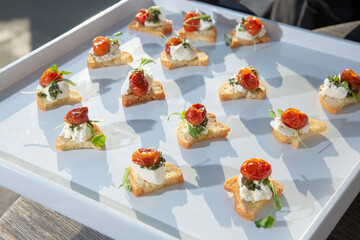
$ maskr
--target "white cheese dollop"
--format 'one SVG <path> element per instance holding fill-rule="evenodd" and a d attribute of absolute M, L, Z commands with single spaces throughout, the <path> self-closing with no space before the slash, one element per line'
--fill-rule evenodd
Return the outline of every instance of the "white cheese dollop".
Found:
<path fill-rule="evenodd" d="M 145 20 L 144 25 L 146 27 L 155 27 L 166 24 L 164 21 L 165 17 L 165 14 L 161 12 L 159 15 L 159 20 L 161 20 L 157 23 L 152 22 L 147 20 Z"/>
<path fill-rule="evenodd" d="M 164 165 L 154 170 L 150 170 L 144 167 L 145 168 L 141 168 L 141 166 L 136 164 L 132 163 L 132 167 L 133 169 L 141 178 L 150 183 L 158 185 L 162 184 L 165 180 L 164 175 Z"/>
<path fill-rule="evenodd" d="M 198 26 L 198 31 L 208 30 L 208 29 L 212 27 L 213 23 L 212 21 L 208 22 L 210 21 L 206 21 L 202 19 L 200 19 L 199 28 Z M 201 15 L 205 15 L 205 14 L 201 12 L 197 9 L 196 12 L 197 13 Z"/>
<path fill-rule="evenodd" d="M 46 99 L 51 102 L 55 102 L 61 99 L 67 98 L 68 97 L 70 92 L 70 88 L 68 83 L 64 81 L 59 81 L 61 82 L 57 82 L 59 89 L 61 93 L 58 94 L 56 98 L 52 98 L 49 93 L 49 86 L 50 84 L 44 88 L 43 87 L 39 85 L 38 88 L 39 91 L 46 94 Z"/>
<path fill-rule="evenodd" d="M 196 56 L 196 51 L 195 47 L 192 43 L 192 42 L 186 39 L 183 41 L 188 44 L 188 46 L 181 44 L 174 46 L 170 46 L 170 54 L 173 60 L 177 61 L 190 60 L 194 59 Z"/>
<path fill-rule="evenodd" d="M 70 139 L 71 141 L 80 142 L 85 142 L 91 138 L 92 138 L 93 134 L 92 136 L 91 130 L 87 123 L 83 123 L 81 124 L 80 124 L 72 130 L 70 127 L 71 126 L 70 124 L 66 124 L 60 134 L 60 136 L 62 136 L 66 139 Z"/>
<path fill-rule="evenodd" d="M 324 81 L 324 86 L 321 90 L 320 93 L 323 97 L 325 95 L 333 98 L 340 99 L 345 99 L 348 93 L 348 90 L 343 87 L 338 87 L 334 84 L 330 82 L 328 78 L 327 77 Z"/>
<path fill-rule="evenodd" d="M 238 178 L 238 183 L 240 187 L 240 199 L 244 200 L 245 201 L 256 202 L 262 200 L 267 200 L 271 199 L 272 195 L 272 192 L 269 186 L 263 184 L 262 181 L 254 181 L 256 184 L 260 186 L 260 190 L 256 189 L 254 191 L 250 190 L 245 186 L 242 186 L 241 182 L 241 178 L 244 177 L 240 174 Z"/>
<path fill-rule="evenodd" d="M 118 44 L 110 44 L 110 47 L 109 52 L 102 56 L 95 55 L 93 49 L 91 48 L 90 52 L 93 56 L 97 62 L 102 62 L 109 61 L 116 58 L 120 56 L 121 52 L 119 47 L 121 46 Z"/>
<path fill-rule="evenodd" d="M 238 30 L 240 27 L 241 23 L 240 23 L 236 26 L 235 31 L 235 37 L 242 39 L 248 40 L 252 40 L 256 38 L 257 37 L 261 37 L 265 35 L 266 34 L 266 30 L 263 24 L 261 30 L 257 35 L 253 36 L 245 30 L 244 32 L 239 32 Z"/>
<path fill-rule="evenodd" d="M 132 93 L 132 91 L 130 86 L 129 77 L 131 76 L 132 72 L 133 71 L 130 71 L 122 86 L 121 90 L 121 94 L 123 95 L 127 95 Z M 147 93 L 149 93 L 152 87 L 153 83 L 153 78 L 152 73 L 149 68 L 145 67 L 143 67 L 144 75 L 148 83 L 148 89 Z"/>
<path fill-rule="evenodd" d="M 298 130 L 291 128 L 287 126 L 282 122 L 280 117 L 276 117 L 275 119 L 270 122 L 271 127 L 282 134 L 288 136 L 296 136 L 297 134 L 297 132 L 302 133 L 308 133 L 309 131 L 309 123 L 307 123 L 307 125 L 302 128 Z"/>

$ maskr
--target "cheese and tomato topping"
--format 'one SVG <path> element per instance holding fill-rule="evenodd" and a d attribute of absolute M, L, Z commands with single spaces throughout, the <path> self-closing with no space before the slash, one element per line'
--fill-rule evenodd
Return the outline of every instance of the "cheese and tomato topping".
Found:
<path fill-rule="evenodd" d="M 121 94 L 124 95 L 132 94 L 135 96 L 141 96 L 146 94 L 149 93 L 153 84 L 153 77 L 151 72 L 147 67 L 143 67 L 143 68 L 130 71 L 121 89 Z"/>
<path fill-rule="evenodd" d="M 299 133 L 308 133 L 309 131 L 309 123 L 308 116 L 300 111 L 296 109 L 292 108 L 289 108 L 280 115 L 282 116 L 276 117 L 272 122 L 271 120 L 270 124 L 274 129 L 282 134 L 290 137 L 295 136 Z"/>
<path fill-rule="evenodd" d="M 80 107 L 82 108 L 77 108 L 70 111 L 69 111 L 64 119 L 66 123 L 61 133 L 60 132 L 60 136 L 62 136 L 66 139 L 77 142 L 85 142 L 92 138 L 94 134 L 93 131 L 92 126 L 89 120 L 88 115 L 88 108 L 86 107 Z"/>
<path fill-rule="evenodd" d="M 234 89 L 235 93 L 239 92 L 244 93 L 247 91 L 253 92 L 258 89 L 259 85 L 259 75 L 258 70 L 250 66 L 249 66 L 239 70 L 239 72 L 229 79 L 230 85 L 234 87 Z"/>
<path fill-rule="evenodd" d="M 210 123 L 208 114 L 207 113 L 205 106 L 199 103 L 196 103 L 189 107 L 187 111 L 185 113 L 185 118 L 187 125 L 186 123 L 187 128 L 184 129 L 184 132 L 189 132 L 192 137 L 204 134 L 205 136 L 208 132 L 209 124 Z"/>
<path fill-rule="evenodd" d="M 257 37 L 261 37 L 265 35 L 266 34 L 266 30 L 264 26 L 261 21 L 257 18 L 252 16 L 249 16 L 246 20 L 243 17 L 242 19 L 236 27 L 235 30 L 235 37 L 242 39 L 248 40 L 252 40 L 256 38 Z"/>
<path fill-rule="evenodd" d="M 93 41 L 93 46 L 89 53 L 93 55 L 93 56 L 97 62 L 103 62 L 111 60 L 118 57 L 121 53 L 120 48 L 119 50 L 120 45 L 117 39 L 115 39 L 111 40 L 108 36 L 105 37 L 101 36 L 97 36 Z"/>
<path fill-rule="evenodd" d="M 169 39 L 165 45 L 165 49 L 166 53 L 170 55 L 174 61 L 192 60 L 192 59 L 196 58 L 196 51 L 195 47 L 192 42 L 186 39 L 182 39 L 173 37 Z"/>
<path fill-rule="evenodd" d="M 145 26 L 146 27 L 157 27 L 164 24 L 165 14 L 158 9 L 161 7 L 157 6 L 154 6 L 148 9 L 144 8 L 145 9 L 140 9 L 136 14 L 135 19 L 138 23 Z"/>
<path fill-rule="evenodd" d="M 206 15 L 203 13 L 197 10 L 195 11 L 197 12 L 188 12 L 185 16 L 183 20 L 183 26 L 185 30 L 186 31 L 190 32 L 207 30 L 213 26 L 212 20 L 210 16 Z"/>

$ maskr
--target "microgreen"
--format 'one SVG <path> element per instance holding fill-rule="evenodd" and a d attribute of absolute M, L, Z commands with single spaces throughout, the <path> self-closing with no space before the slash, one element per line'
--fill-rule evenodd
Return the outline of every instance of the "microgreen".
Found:
<path fill-rule="evenodd" d="M 208 22 L 212 22 L 212 20 L 210 16 L 203 14 L 198 16 L 192 17 L 186 20 L 183 24 L 187 25 L 191 25 L 187 22 L 193 21 L 191 20 L 201 19 Z"/>
<path fill-rule="evenodd" d="M 226 46 L 230 46 L 232 42 L 232 38 L 228 37 L 228 36 L 225 32 L 224 34 L 224 41 L 226 45 Z"/>
<path fill-rule="evenodd" d="M 67 123 L 65 122 L 60 125 L 54 128 L 54 130 L 63 126 Z"/>
<path fill-rule="evenodd" d="M 151 63 L 155 63 L 156 64 L 154 59 L 151 59 L 141 58 L 141 61 L 138 68 L 136 69 L 141 70 L 143 69 L 141 68 L 147 64 Z"/>
<path fill-rule="evenodd" d="M 97 147 L 103 147 L 105 144 L 106 136 L 103 134 L 97 134 L 99 135 L 95 135 L 92 139 L 92 143 Z"/>
<path fill-rule="evenodd" d="M 351 95 L 354 99 L 358 99 L 360 98 L 358 94 L 360 94 L 360 90 L 359 93 L 356 93 L 350 89 L 348 82 L 346 81 L 341 82 L 338 76 L 336 75 L 332 75 L 327 77 L 329 79 L 330 83 L 332 83 L 338 87 L 342 87 L 346 89 L 347 90 L 349 95 Z"/>
<path fill-rule="evenodd" d="M 124 33 L 120 31 L 120 32 L 115 33 L 112 35 L 116 36 L 120 36 Z"/>
<path fill-rule="evenodd" d="M 238 32 L 245 32 L 245 18 L 243 17 L 240 23 L 240 25 L 238 29 Z"/>
<path fill-rule="evenodd" d="M 170 117 L 174 115 L 178 115 L 181 116 L 182 121 L 183 120 L 185 120 L 185 115 L 186 111 L 185 110 L 181 113 L 177 112 L 175 112 L 169 115 L 168 120 L 169 122 Z"/>
<path fill-rule="evenodd" d="M 123 186 L 126 191 L 130 192 L 132 191 L 131 186 L 128 182 L 128 179 L 129 173 L 131 169 L 131 163 L 125 170 L 125 171 L 123 175 L 121 183 L 117 186 L 119 187 L 122 187 Z"/>

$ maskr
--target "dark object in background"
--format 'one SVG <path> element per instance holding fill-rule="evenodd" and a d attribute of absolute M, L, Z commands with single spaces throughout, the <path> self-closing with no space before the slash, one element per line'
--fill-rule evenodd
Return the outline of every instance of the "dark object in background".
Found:
<path fill-rule="evenodd" d="M 354 29 L 351 32 L 345 36 L 345 39 L 351 40 L 353 41 L 360 42 L 360 25 L 359 25 Z"/>
<path fill-rule="evenodd" d="M 256 16 L 256 14 L 248 8 L 235 0 L 198 0 L 198 1 L 207 3 L 222 7 L 238 11 L 251 15 Z"/>

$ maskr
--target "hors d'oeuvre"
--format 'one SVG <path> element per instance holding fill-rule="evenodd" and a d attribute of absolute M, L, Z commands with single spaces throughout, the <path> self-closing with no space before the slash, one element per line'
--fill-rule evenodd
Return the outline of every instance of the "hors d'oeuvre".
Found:
<path fill-rule="evenodd" d="M 241 69 L 238 73 L 233 76 L 226 82 L 221 85 L 219 89 L 219 97 L 221 101 L 225 101 L 234 100 L 242 98 L 257 99 L 263 99 L 266 95 L 266 87 L 260 79 L 259 71 L 253 67 L 249 66 Z"/>
<path fill-rule="evenodd" d="M 324 84 L 320 86 L 319 92 L 319 96 L 320 102 L 324 109 L 333 114 L 337 114 L 343 107 L 351 104 L 358 103 L 360 98 L 360 77 L 351 69 L 345 69 L 342 73 L 338 75 L 329 76 L 324 80 Z"/>
<path fill-rule="evenodd" d="M 49 110 L 60 106 L 69 104 L 70 105 L 75 104 L 81 102 L 82 98 L 79 92 L 70 88 L 69 84 L 75 86 L 75 85 L 71 80 L 63 78 L 63 75 L 71 74 L 71 72 L 62 71 L 60 72 L 55 64 L 54 64 L 44 72 L 39 81 L 39 86 L 37 92 L 37 99 L 36 99 L 38 107 L 43 111 Z"/>
<path fill-rule="evenodd" d="M 72 110 L 68 112 L 64 119 L 65 121 L 65 125 L 56 142 L 56 149 L 62 151 L 78 149 L 95 149 L 102 150 L 105 144 L 106 137 L 95 123 L 96 121 L 89 119 L 88 114 L 88 107 L 80 107 Z"/>
<path fill-rule="evenodd" d="M 133 193 L 136 198 L 144 194 L 150 193 L 154 191 L 158 190 L 164 187 L 184 182 L 183 176 L 181 170 L 173 164 L 166 162 L 165 158 L 163 157 L 162 152 L 149 148 L 140 148 L 133 152 L 132 159 L 132 163 L 125 171 L 122 181 L 119 186 L 123 186 L 128 191 Z M 128 183 L 128 177 L 130 183 Z"/>
<path fill-rule="evenodd" d="M 145 8 L 140 10 L 136 13 L 135 20 L 131 21 L 128 25 L 128 28 L 131 30 L 144 32 L 157 36 L 162 37 L 166 34 L 168 34 L 172 32 L 172 21 L 165 18 L 165 14 L 159 10 L 162 7 L 157 6 L 153 6 L 148 9 Z"/>
<path fill-rule="evenodd" d="M 271 179 L 272 168 L 270 164 L 264 160 L 255 158 L 250 158 L 241 165 L 239 177 L 234 177 L 225 182 L 224 189 L 229 192 L 233 193 L 235 204 L 235 210 L 239 216 L 247 220 L 252 220 L 260 209 L 272 199 L 274 203 L 273 208 L 269 216 L 261 220 L 255 222 L 256 227 L 268 228 L 272 226 L 274 221 L 273 217 L 271 216 L 275 208 L 280 211 L 282 206 L 280 197 L 278 195 L 283 192 L 283 186 L 277 182 Z"/>
<path fill-rule="evenodd" d="M 215 26 L 213 24 L 211 17 L 197 10 L 195 11 L 197 12 L 188 12 L 185 16 L 183 22 L 183 28 L 181 28 L 179 32 L 179 36 L 184 39 L 188 39 L 206 42 L 212 42 L 210 43 L 216 42 L 217 31 Z"/>
<path fill-rule="evenodd" d="M 188 110 L 181 112 L 183 113 L 176 112 L 171 114 L 168 119 L 173 115 L 180 115 L 182 120 L 179 125 L 177 131 L 177 138 L 178 142 L 182 147 L 187 149 L 191 147 L 194 143 L 215 138 L 225 138 L 230 130 L 228 127 L 216 121 L 216 115 L 207 112 L 205 106 L 199 103 L 196 103 L 189 107 Z"/>
<path fill-rule="evenodd" d="M 165 46 L 165 50 L 161 54 L 161 64 L 166 67 L 170 70 L 184 66 L 207 66 L 209 61 L 208 55 L 205 53 L 196 49 L 192 42 L 186 39 L 182 39 L 178 36 L 169 39 Z"/>
<path fill-rule="evenodd" d="M 146 67 L 143 66 L 154 61 L 155 60 L 142 58 L 139 67 L 134 69 L 130 71 L 121 89 L 122 99 L 122 106 L 127 107 L 137 103 L 155 100 L 161 100 L 165 99 L 165 94 L 163 90 L 163 87 L 161 83 L 153 79 L 151 71 Z"/>
<path fill-rule="evenodd" d="M 93 45 L 88 57 L 87 62 L 87 67 L 90 69 L 100 68 L 112 66 L 116 66 L 123 65 L 129 63 L 133 61 L 131 54 L 125 51 L 120 51 L 120 44 L 117 38 L 112 39 L 108 36 L 97 36 L 93 41 Z M 115 34 L 115 36 L 123 34 L 120 32 Z"/>
<path fill-rule="evenodd" d="M 270 124 L 273 129 L 272 133 L 277 140 L 285 144 L 292 144 L 295 149 L 298 149 L 300 143 L 307 148 L 303 141 L 304 140 L 319 133 L 326 131 L 327 127 L 325 123 L 315 119 L 309 118 L 305 113 L 293 108 L 289 108 L 284 112 L 278 108 L 278 115 L 273 111 L 270 112 L 270 116 L 274 118 L 270 123 Z"/>
<path fill-rule="evenodd" d="M 270 41 L 270 39 L 266 32 L 265 28 L 262 22 L 256 17 L 250 16 L 245 20 L 244 16 L 240 22 L 230 33 L 232 36 L 231 48 L 233 48 L 245 45 L 250 45 L 260 43 L 265 43 Z"/>

